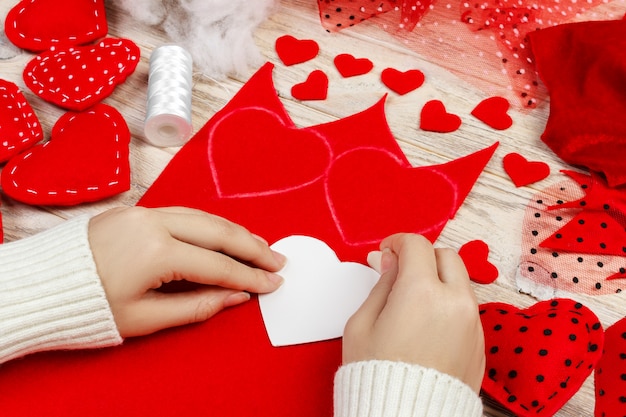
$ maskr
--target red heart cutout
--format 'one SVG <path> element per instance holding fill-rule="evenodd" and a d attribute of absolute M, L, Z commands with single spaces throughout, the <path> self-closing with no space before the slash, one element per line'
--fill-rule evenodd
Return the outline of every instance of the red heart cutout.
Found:
<path fill-rule="evenodd" d="M 410 168 L 390 154 L 376 149 L 356 149 L 337 157 L 333 162 L 329 171 L 326 187 L 327 201 L 338 229 L 346 242 L 353 244 L 377 243 L 386 236 L 402 231 L 411 231 L 417 233 L 426 234 L 441 227 L 452 217 L 455 203 L 455 191 L 445 176 L 426 168 Z M 390 192 L 389 184 L 406 191 L 399 193 Z"/>
<path fill-rule="evenodd" d="M 519 309 L 506 303 L 488 303 L 480 306 L 481 319 L 485 333 L 486 371 L 482 386 L 483 391 L 519 417 L 540 416 L 552 416 L 575 394 L 592 371 L 602 354 L 604 334 L 601 324 L 595 314 L 581 304 L 569 299 L 554 299 L 538 303 L 526 309 Z"/>
<path fill-rule="evenodd" d="M 471 114 L 492 128 L 499 130 L 504 130 L 510 128 L 513 122 L 512 119 L 508 114 L 510 104 L 506 98 L 495 96 L 486 99 L 482 101 L 472 110 Z"/>
<path fill-rule="evenodd" d="M 401 95 L 407 94 L 423 85 L 425 79 L 424 75 L 421 71 L 416 69 L 408 70 L 403 72 L 393 68 L 385 68 L 381 74 L 381 81 L 391 90 Z"/>
<path fill-rule="evenodd" d="M 623 416 L 626 412 L 626 318 L 623 318 L 608 328 L 605 332 L 604 352 L 595 369 L 595 410 L 594 415 L 597 417 Z"/>
<path fill-rule="evenodd" d="M 62 47 L 85 44 L 97 40 L 107 34 L 108 28 L 103 0 L 64 0 L 62 4 L 55 0 L 22 0 L 8 12 L 5 22 L 5 32 L 8 39 L 17 46 L 24 49 L 37 52 L 44 51 L 54 47 Z"/>
<path fill-rule="evenodd" d="M 37 116 L 18 87 L 12 82 L 0 79 L 0 117 L 0 163 L 6 161 L 10 158 L 35 144 L 43 138 L 43 132 Z"/>
<path fill-rule="evenodd" d="M 545 163 L 537 161 L 533 161 L 531 162 L 521 155 L 517 153 L 508 153 L 503 159 L 503 165 L 506 172 L 514 183 L 516 187 L 520 187 L 534 183 L 544 179 L 550 175 L 550 167 Z"/>
<path fill-rule="evenodd" d="M 8 196 L 25 203 L 36 205 L 71 205 L 99 200 L 130 189 L 129 145 L 130 134 L 127 124 L 119 112 L 106 104 L 97 104 L 87 111 L 79 113 L 68 112 L 59 119 L 53 128 L 50 140 L 10 159 L 2 171 L 1 182 L 3 190 Z"/>
<path fill-rule="evenodd" d="M 37 56 L 27 64 L 24 70 L 24 80 L 27 86 L 36 94 L 43 99 L 66 109 L 79 111 L 86 109 L 110 95 L 118 84 L 123 83 L 129 75 L 133 73 L 140 59 L 140 50 L 132 41 L 125 39 L 105 38 L 93 46 L 58 48 L 45 52 Z"/>
<path fill-rule="evenodd" d="M 315 70 L 310 73 L 305 82 L 294 85 L 291 90 L 291 93 L 293 97 L 299 100 L 324 100 L 327 98 L 328 84 L 328 77 L 322 70 Z"/>
<path fill-rule="evenodd" d="M 319 46 L 316 41 L 309 39 L 298 39 L 290 35 L 285 35 L 278 38 L 275 43 L 275 48 L 278 56 L 285 65 L 289 66 L 308 61 L 316 57 L 319 52 Z"/>
<path fill-rule="evenodd" d="M 218 195 L 225 198 L 263 196 L 290 191 L 307 186 L 322 177 L 328 168 L 330 157 L 330 149 L 325 139 L 315 132 L 286 125 L 269 111 L 254 109 L 243 109 L 226 114 L 223 118 L 219 119 L 209 134 L 209 160 Z M 295 158 L 285 159 L 284 155 L 299 155 L 306 155 L 305 159 Z"/>
<path fill-rule="evenodd" d="M 463 245 L 458 252 L 466 267 L 469 275 L 472 281 L 482 284 L 488 284 L 494 282 L 497 278 L 499 274 L 498 269 L 492 263 L 488 261 L 489 249 L 488 245 L 483 240 L 473 240 Z"/>
<path fill-rule="evenodd" d="M 373 64 L 369 59 L 365 58 L 356 58 L 350 54 L 340 54 L 335 57 L 334 63 L 337 69 L 344 78 L 361 75 L 365 74 L 372 70 Z"/>
<path fill-rule="evenodd" d="M 455 131 L 461 126 L 462 122 L 459 116 L 447 112 L 443 103 L 438 100 L 431 100 L 424 105 L 421 112 L 420 121 L 420 127 L 422 130 L 443 133 L 447 133 Z"/>

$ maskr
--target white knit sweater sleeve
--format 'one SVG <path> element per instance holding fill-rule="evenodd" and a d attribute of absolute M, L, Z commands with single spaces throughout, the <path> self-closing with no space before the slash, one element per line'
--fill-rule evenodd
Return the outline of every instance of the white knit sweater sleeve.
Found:
<path fill-rule="evenodd" d="M 80 216 L 39 234 L 20 240 L 0 245 L 0 363 L 32 353 L 45 350 L 95 348 L 116 345 L 122 342 L 98 275 L 88 240 L 88 216 Z"/>
<path fill-rule="evenodd" d="M 479 417 L 483 415 L 483 407 L 480 397 L 467 385 L 453 377 L 430 368 L 399 362 L 373 360 L 353 363 L 341 367 L 336 374 L 334 390 L 334 417 L 343 417 Z"/>

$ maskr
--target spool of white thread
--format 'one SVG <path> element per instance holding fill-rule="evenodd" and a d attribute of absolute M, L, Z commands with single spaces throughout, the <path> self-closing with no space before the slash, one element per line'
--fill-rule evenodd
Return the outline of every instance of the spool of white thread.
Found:
<path fill-rule="evenodd" d="M 147 96 L 146 115 L 144 129 L 146 140 L 153 145 L 161 147 L 181 146 L 190 138 L 193 128 L 191 122 L 192 72 L 192 56 L 183 48 L 176 45 L 165 45 L 157 48 L 151 53 Z"/>

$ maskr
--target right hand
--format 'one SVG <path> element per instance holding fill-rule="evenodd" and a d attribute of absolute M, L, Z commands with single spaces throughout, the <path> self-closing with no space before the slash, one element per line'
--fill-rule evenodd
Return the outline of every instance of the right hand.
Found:
<path fill-rule="evenodd" d="M 381 252 L 370 253 L 370 264 L 379 270 L 381 278 L 359 310 L 351 317 L 346 326 L 343 339 L 343 363 L 369 360 L 387 360 L 418 364 L 454 376 L 479 392 L 485 368 L 484 336 L 477 303 L 464 264 L 458 255 L 450 249 L 434 249 L 429 241 L 422 236 L 409 234 L 397 234 L 384 239 L 380 246 Z"/>

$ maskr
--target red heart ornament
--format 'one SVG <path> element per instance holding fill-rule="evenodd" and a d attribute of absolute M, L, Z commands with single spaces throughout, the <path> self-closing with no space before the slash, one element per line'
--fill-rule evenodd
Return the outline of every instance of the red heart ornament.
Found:
<path fill-rule="evenodd" d="M 597 417 L 603 417 L 622 416 L 626 414 L 626 318 L 623 318 L 608 328 L 605 332 L 604 352 L 596 367 L 594 375 L 595 379 L 595 410 L 594 415 Z"/>
<path fill-rule="evenodd" d="M 43 99 L 64 108 L 77 111 L 84 110 L 104 99 L 112 93 L 117 85 L 123 83 L 129 75 L 133 73 L 140 59 L 140 51 L 136 44 L 126 39 L 106 38 L 94 45 L 78 47 L 55 48 L 37 56 L 27 64 L 24 70 L 24 80 L 27 86 L 36 94 Z"/>
<path fill-rule="evenodd" d="M 509 101 L 506 98 L 495 96 L 486 99 L 482 101 L 472 110 L 471 114 L 492 128 L 499 130 L 505 130 L 512 126 L 513 121 L 508 112 L 510 105 Z"/>
<path fill-rule="evenodd" d="M 284 35 L 276 39 L 275 48 L 277 53 L 284 65 L 289 66 L 305 62 L 316 57 L 319 52 L 319 46 L 316 41 L 309 39 L 298 39 L 290 35 Z"/>
<path fill-rule="evenodd" d="M 308 76 L 305 82 L 294 85 L 291 90 L 291 93 L 293 97 L 299 100 L 324 100 L 327 98 L 328 84 L 328 77 L 322 70 L 313 70 Z"/>
<path fill-rule="evenodd" d="M 130 132 L 124 119 L 116 109 L 104 104 L 97 104 L 87 111 L 78 113 L 68 112 L 59 119 L 53 128 L 50 140 L 10 159 L 2 171 L 1 182 L 3 190 L 8 196 L 24 203 L 36 205 L 72 205 L 100 200 L 130 189 L 129 145 Z"/>
<path fill-rule="evenodd" d="M 43 132 L 38 119 L 34 111 L 18 87 L 12 82 L 0 79 L 0 117 L 0 163 L 6 161 L 13 156 L 26 149 L 38 142 L 43 138 Z"/>
<path fill-rule="evenodd" d="M 423 85 L 425 79 L 424 75 L 420 70 L 414 69 L 402 72 L 394 68 L 385 68 L 381 74 L 381 81 L 391 90 L 401 95 L 407 94 Z"/>
<path fill-rule="evenodd" d="M 516 187 L 520 187 L 534 183 L 544 179 L 550 175 L 550 167 L 545 163 L 537 161 L 529 161 L 524 157 L 517 153 L 508 153 L 503 159 L 503 165 L 506 172 L 514 183 Z"/>
<path fill-rule="evenodd" d="M 420 127 L 422 130 L 443 133 L 447 133 L 455 131 L 461 126 L 462 122 L 459 116 L 447 112 L 443 103 L 438 100 L 431 100 L 424 105 L 421 112 L 420 121 Z"/>
<path fill-rule="evenodd" d="M 469 276 L 472 281 L 482 284 L 488 284 L 494 282 L 497 278 L 499 274 L 498 269 L 488 260 L 489 248 L 487 244 L 481 240 L 473 240 L 463 245 L 459 250 L 459 255 L 462 259 L 467 269 Z"/>
<path fill-rule="evenodd" d="M 340 54 L 335 57 L 334 62 L 336 67 L 339 72 L 344 78 L 356 76 L 365 74 L 371 71 L 373 67 L 373 63 L 369 59 L 365 58 L 356 58 L 350 54 Z"/>
<path fill-rule="evenodd" d="M 538 303 L 526 309 L 519 309 L 506 303 L 488 303 L 480 306 L 481 319 L 485 333 L 486 371 L 482 386 L 483 391 L 519 417 L 540 416 L 552 416 L 575 394 L 590 374 L 602 354 L 604 334 L 601 324 L 593 312 L 578 302 L 568 299 L 554 299 Z"/>
<path fill-rule="evenodd" d="M 321 178 L 326 172 L 330 159 L 330 149 L 325 139 L 315 132 L 286 125 L 269 111 L 253 108 L 231 112 L 219 119 L 209 134 L 209 161 L 219 197 L 229 198 L 261 196 L 296 190 L 312 183 Z M 285 155 L 300 155 L 301 157 L 285 158 Z"/>
<path fill-rule="evenodd" d="M 5 22 L 5 32 L 8 39 L 18 47 L 35 52 L 45 51 L 53 47 L 62 47 L 85 44 L 97 40 L 107 34 L 108 28 L 103 0 L 64 0 L 62 6 L 57 0 L 22 0 L 8 12 Z"/>

